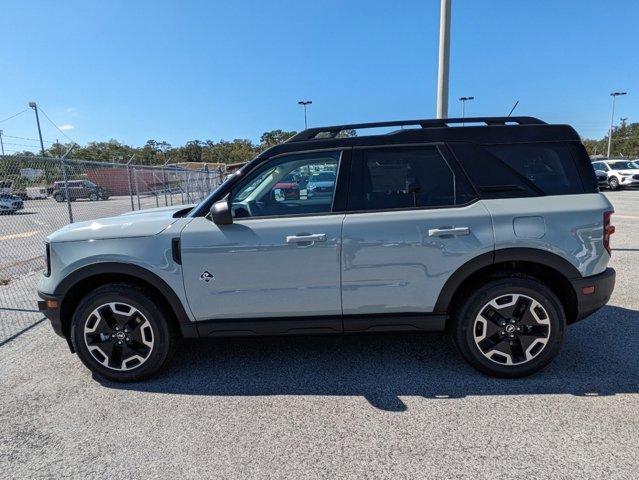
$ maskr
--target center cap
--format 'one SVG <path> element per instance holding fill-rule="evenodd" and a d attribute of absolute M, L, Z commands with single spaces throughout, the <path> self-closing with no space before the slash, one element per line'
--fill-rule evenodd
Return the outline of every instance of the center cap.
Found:
<path fill-rule="evenodd" d="M 506 331 L 509 333 L 513 333 L 515 330 L 515 326 L 510 324 L 506 326 Z"/>
<path fill-rule="evenodd" d="M 118 332 L 116 335 L 116 336 L 119 340 L 123 340 L 125 337 L 125 336 L 124 332 Z"/>

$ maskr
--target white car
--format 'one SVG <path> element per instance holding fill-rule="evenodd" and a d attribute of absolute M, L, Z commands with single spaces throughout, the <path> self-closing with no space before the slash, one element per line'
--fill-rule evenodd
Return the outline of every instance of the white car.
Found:
<path fill-rule="evenodd" d="M 608 184 L 611 190 L 617 190 L 624 187 L 634 186 L 635 187 L 639 186 L 639 161 L 634 161 L 623 159 L 612 159 L 608 160 L 598 161 L 592 163 L 593 168 L 597 171 L 602 171 L 606 173 L 608 178 Z"/>
<path fill-rule="evenodd" d="M 10 214 L 14 213 L 18 210 L 23 209 L 23 201 L 18 197 L 14 195 L 8 194 L 0 194 L 0 214 Z"/>

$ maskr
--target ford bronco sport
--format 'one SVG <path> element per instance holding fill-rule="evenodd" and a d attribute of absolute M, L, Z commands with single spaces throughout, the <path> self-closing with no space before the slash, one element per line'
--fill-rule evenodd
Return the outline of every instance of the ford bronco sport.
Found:
<path fill-rule="evenodd" d="M 375 332 L 449 332 L 464 358 L 479 371 L 499 377 L 520 377 L 534 373 L 549 363 L 559 350 L 567 326 L 593 313 L 609 301 L 616 274 L 609 264 L 612 205 L 598 190 L 594 171 L 576 132 L 567 125 L 550 125 L 532 117 L 488 118 L 402 121 L 310 128 L 257 156 L 194 208 L 163 208 L 69 225 L 50 235 L 45 246 L 47 266 L 39 286 L 40 308 L 89 370 L 115 381 L 134 381 L 153 375 L 168 362 L 178 338 L 256 335 L 343 334 Z M 275 186 L 289 175 L 299 179 L 324 171 L 337 172 L 330 191 L 316 196 L 301 188 L 299 198 L 274 194 Z M 393 127 L 390 133 L 342 138 L 342 130 Z"/>

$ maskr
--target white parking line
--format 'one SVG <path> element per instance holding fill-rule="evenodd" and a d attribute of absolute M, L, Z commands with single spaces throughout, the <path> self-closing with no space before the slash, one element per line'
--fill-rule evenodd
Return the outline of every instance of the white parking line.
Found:
<path fill-rule="evenodd" d="M 37 229 L 36 231 L 32 231 L 2 236 L 0 236 L 0 241 L 10 240 L 14 239 L 23 238 L 27 238 L 35 235 L 41 232 Z"/>
<path fill-rule="evenodd" d="M 617 218 L 634 219 L 639 219 L 639 216 L 622 215 L 614 214 L 612 219 Z"/>

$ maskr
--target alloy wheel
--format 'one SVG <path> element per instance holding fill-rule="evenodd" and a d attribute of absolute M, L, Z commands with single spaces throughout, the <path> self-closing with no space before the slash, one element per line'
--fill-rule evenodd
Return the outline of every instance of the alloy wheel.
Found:
<path fill-rule="evenodd" d="M 503 365 L 518 365 L 526 363 L 537 357 L 548 343 L 551 328 L 549 315 L 544 307 L 531 297 L 521 294 L 506 294 L 495 298 L 484 305 L 475 319 L 473 327 L 473 334 L 475 343 L 484 357 L 493 362 Z"/>
<path fill-rule="evenodd" d="M 155 340 L 152 328 L 147 318 L 136 308 L 128 304 L 117 302 L 110 302 L 102 305 L 93 310 L 86 320 L 84 328 L 84 337 L 87 348 L 95 360 L 109 369 L 120 371 L 127 371 L 141 366 L 149 357 L 153 350 Z"/>

